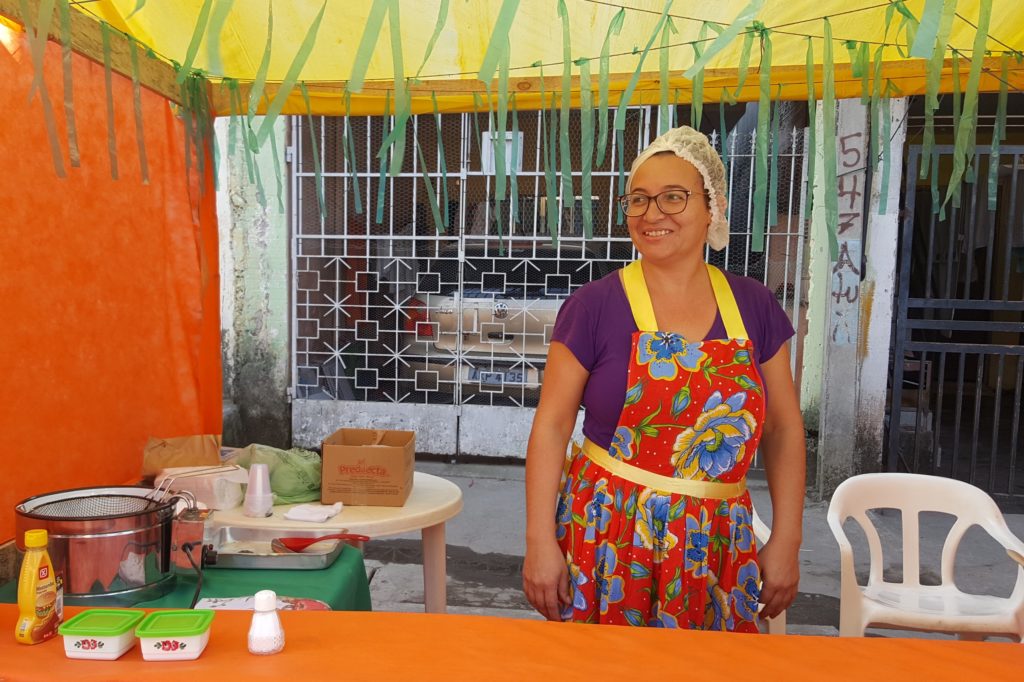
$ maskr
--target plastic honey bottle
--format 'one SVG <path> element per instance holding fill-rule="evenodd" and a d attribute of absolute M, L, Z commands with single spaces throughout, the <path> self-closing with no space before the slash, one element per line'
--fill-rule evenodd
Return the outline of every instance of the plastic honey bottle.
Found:
<path fill-rule="evenodd" d="M 47 551 L 48 537 L 46 530 L 36 529 L 25 532 L 25 543 L 26 551 L 21 568 L 18 586 L 19 617 L 15 630 L 15 637 L 18 642 L 28 644 L 36 644 L 54 637 L 62 620 L 63 610 L 62 587 L 59 583 L 59 577 L 54 573 L 53 566 Z"/>

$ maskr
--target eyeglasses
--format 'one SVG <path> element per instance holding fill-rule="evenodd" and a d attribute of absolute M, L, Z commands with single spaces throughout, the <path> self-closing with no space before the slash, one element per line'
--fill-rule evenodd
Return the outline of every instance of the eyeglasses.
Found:
<path fill-rule="evenodd" d="M 645 215 L 649 208 L 651 201 L 654 200 L 659 210 L 666 215 L 681 214 L 686 208 L 689 199 L 692 194 L 700 194 L 707 195 L 707 192 L 695 192 L 685 189 L 671 189 L 660 193 L 652 197 L 641 193 L 630 193 L 620 196 L 617 200 L 621 209 L 626 216 L 633 217 L 639 217 Z"/>

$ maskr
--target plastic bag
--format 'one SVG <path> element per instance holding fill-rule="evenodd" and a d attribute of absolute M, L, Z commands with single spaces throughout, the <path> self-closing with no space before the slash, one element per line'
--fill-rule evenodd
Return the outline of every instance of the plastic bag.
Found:
<path fill-rule="evenodd" d="M 315 501 L 319 501 L 321 496 L 321 458 L 318 453 L 298 448 L 283 450 L 260 444 L 253 444 L 239 450 L 228 459 L 226 463 L 236 464 L 247 469 L 254 463 L 264 463 L 268 466 L 271 488 L 275 504 L 290 504 Z"/>

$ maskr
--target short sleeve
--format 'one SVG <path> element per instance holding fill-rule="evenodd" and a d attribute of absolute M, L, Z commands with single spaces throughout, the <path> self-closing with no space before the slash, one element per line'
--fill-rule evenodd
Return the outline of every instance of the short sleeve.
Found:
<path fill-rule="evenodd" d="M 597 321 L 586 302 L 581 289 L 568 298 L 563 304 L 558 312 L 550 341 L 564 344 L 588 372 L 592 371 L 596 358 Z"/>
<path fill-rule="evenodd" d="M 758 358 L 758 362 L 762 364 L 772 359 L 783 345 L 795 334 L 795 330 L 788 316 L 773 294 L 766 288 L 762 288 L 764 301 L 759 309 L 763 316 L 761 322 L 761 337 L 756 344 Z"/>

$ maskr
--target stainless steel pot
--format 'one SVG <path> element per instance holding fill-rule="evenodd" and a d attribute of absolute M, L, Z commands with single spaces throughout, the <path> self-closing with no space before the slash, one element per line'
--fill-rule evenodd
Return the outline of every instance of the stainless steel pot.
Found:
<path fill-rule="evenodd" d="M 130 486 L 114 486 L 67 490 L 30 497 L 15 506 L 17 549 L 23 554 L 25 530 L 46 529 L 49 536 L 48 550 L 56 573 L 62 577 L 65 601 L 72 604 L 103 605 L 131 604 L 158 598 L 173 589 L 175 576 L 171 559 L 172 545 L 172 524 L 175 506 L 175 499 L 150 499 L 154 491 L 150 488 Z"/>

